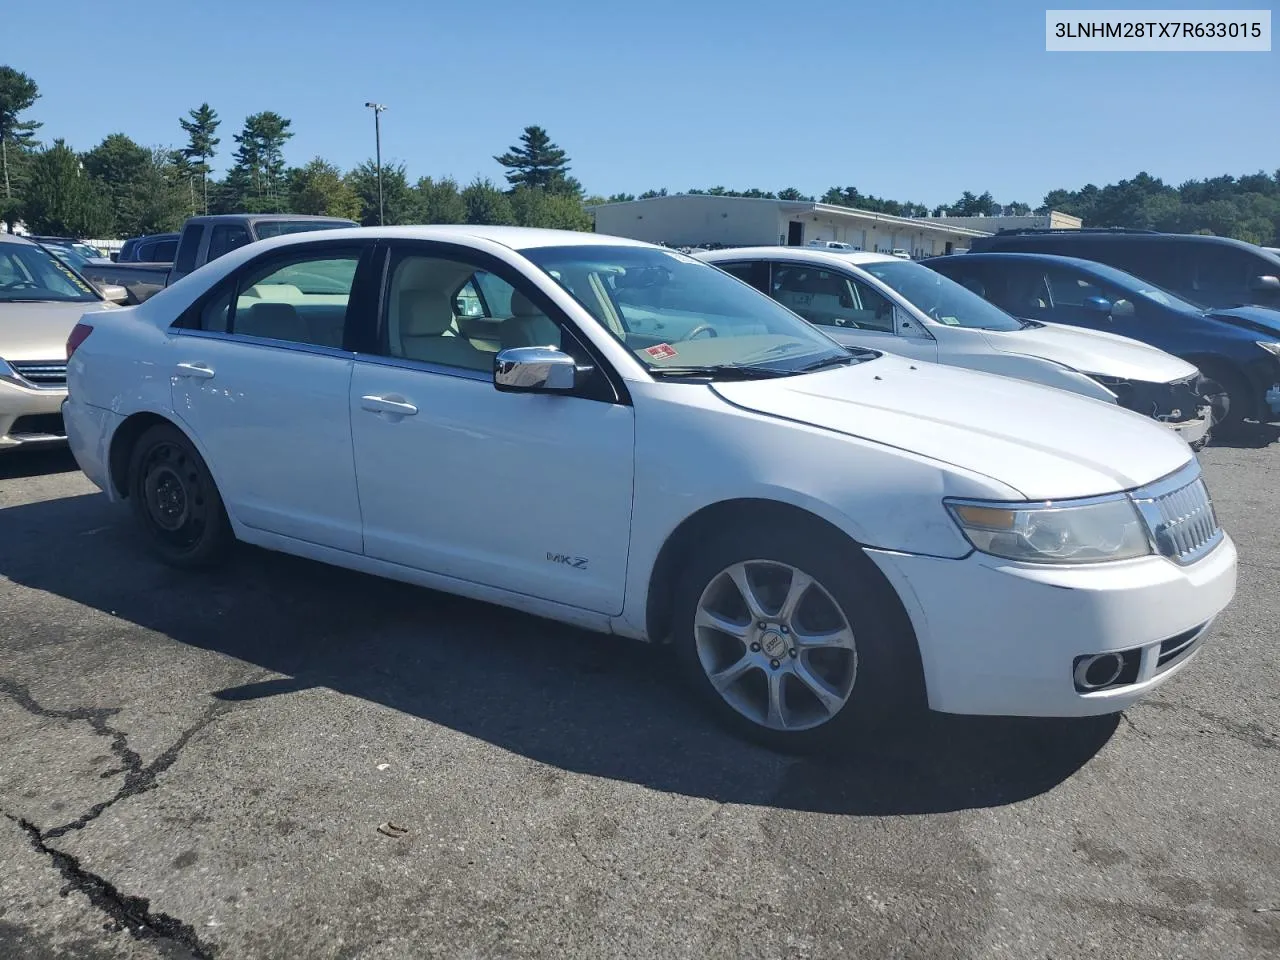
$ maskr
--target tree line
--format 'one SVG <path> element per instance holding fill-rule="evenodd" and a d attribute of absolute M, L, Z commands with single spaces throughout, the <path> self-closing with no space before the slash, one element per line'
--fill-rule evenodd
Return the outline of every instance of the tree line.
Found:
<path fill-rule="evenodd" d="M 316 214 L 354 219 L 368 226 L 379 222 L 377 167 L 372 158 L 345 172 L 319 156 L 299 167 L 287 165 L 284 148 L 293 136 L 291 120 L 269 109 L 246 117 L 239 132 L 232 135 L 231 165 L 219 179 L 211 166 L 223 145 L 221 117 L 204 102 L 176 121 L 187 142 L 179 148 L 145 146 L 117 132 L 81 153 L 59 138 L 45 145 L 37 136 L 42 124 L 26 115 L 40 97 L 35 80 L 9 66 L 0 66 L 0 219 L 10 231 L 21 220 L 31 232 L 107 239 L 176 230 L 186 217 L 199 213 L 247 212 Z M 867 195 L 852 186 L 833 186 L 821 195 L 806 194 L 796 188 L 735 190 L 720 186 L 589 197 L 570 172 L 570 158 L 540 126 L 527 126 L 516 144 L 493 158 L 504 172 L 505 188 L 482 176 L 463 186 L 450 177 L 411 180 L 403 163 L 382 165 L 383 211 L 385 223 L 486 223 L 592 230 L 591 205 L 679 194 L 765 198 L 830 203 L 903 217 L 1024 215 L 1034 210 L 1027 202 L 998 203 L 990 192 L 964 192 L 954 203 L 934 206 Z M 1280 244 L 1280 168 L 1272 175 L 1261 173 L 1187 181 L 1176 188 L 1144 173 L 1116 184 L 1050 191 L 1034 212 L 1057 210 L 1082 217 L 1086 226 L 1118 226 L 1230 236 L 1266 245 Z"/>

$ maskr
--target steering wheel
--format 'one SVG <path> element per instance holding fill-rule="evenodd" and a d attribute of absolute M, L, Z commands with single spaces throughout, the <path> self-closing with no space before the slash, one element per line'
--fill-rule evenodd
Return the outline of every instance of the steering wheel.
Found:
<path fill-rule="evenodd" d="M 13 290 L 28 289 L 38 289 L 38 285 L 33 282 L 25 280 L 17 280 L 10 283 L 0 284 L 0 289 L 9 289 Z"/>
<path fill-rule="evenodd" d="M 697 326 L 685 336 L 681 340 L 691 340 L 703 333 L 709 333 L 711 337 L 718 337 L 718 333 L 713 326 L 707 323 L 704 323 Z"/>

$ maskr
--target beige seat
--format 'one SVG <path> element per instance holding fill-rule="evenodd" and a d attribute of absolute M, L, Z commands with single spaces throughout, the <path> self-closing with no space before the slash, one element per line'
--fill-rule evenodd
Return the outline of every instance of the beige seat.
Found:
<path fill-rule="evenodd" d="M 560 328 L 535 306 L 525 295 L 518 291 L 513 291 L 510 306 L 512 316 L 504 321 L 499 329 L 502 349 L 532 346 L 550 346 L 559 348 L 561 343 Z"/>
<path fill-rule="evenodd" d="M 279 340 L 303 343 L 310 342 L 309 332 L 305 322 L 292 305 L 278 302 L 264 302 L 254 304 L 246 310 L 238 307 L 235 318 L 235 333 Z"/>
<path fill-rule="evenodd" d="M 478 349 L 466 338 L 455 335 L 453 330 L 454 314 L 448 297 L 437 290 L 405 290 L 399 296 L 399 355 L 407 359 L 477 370 L 488 370 L 492 368 L 493 354 Z"/>

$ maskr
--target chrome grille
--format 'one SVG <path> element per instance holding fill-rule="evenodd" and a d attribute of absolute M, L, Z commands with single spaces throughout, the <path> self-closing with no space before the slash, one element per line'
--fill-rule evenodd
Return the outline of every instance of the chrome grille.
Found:
<path fill-rule="evenodd" d="M 40 387 L 61 387 L 66 385 L 67 379 L 67 365 L 65 361 L 59 360 L 49 360 L 45 361 L 11 361 L 10 365 L 18 375 L 33 385 Z"/>
<path fill-rule="evenodd" d="M 1135 491 L 1132 496 L 1145 521 L 1157 552 L 1179 564 L 1189 564 L 1208 553 L 1223 537 L 1212 502 L 1197 465 L 1193 463 L 1177 473 L 1142 490 Z"/>

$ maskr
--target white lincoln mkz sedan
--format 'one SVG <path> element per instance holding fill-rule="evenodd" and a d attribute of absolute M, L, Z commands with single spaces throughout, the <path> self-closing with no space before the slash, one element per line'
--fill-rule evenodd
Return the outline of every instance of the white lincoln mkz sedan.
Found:
<path fill-rule="evenodd" d="M 694 687 L 727 721 L 775 746 L 800 748 L 857 737 L 861 729 L 914 706 L 968 714 L 1081 716 L 1119 711 L 1184 668 L 1234 591 L 1236 558 L 1186 442 L 1141 415 L 1056 389 L 844 347 L 729 274 L 673 251 L 614 237 L 517 228 L 447 226 L 351 229 L 252 243 L 187 276 L 139 306 L 86 316 L 68 341 L 70 395 L 63 412 L 79 466 L 113 501 L 127 500 L 154 550 L 175 565 L 211 564 L 236 540 L 497 603 L 596 630 L 668 643 Z"/>

